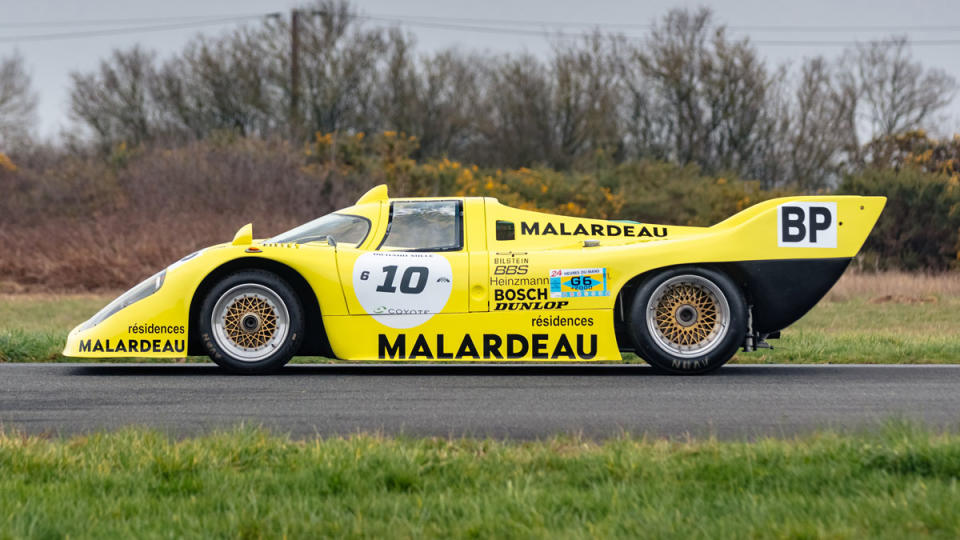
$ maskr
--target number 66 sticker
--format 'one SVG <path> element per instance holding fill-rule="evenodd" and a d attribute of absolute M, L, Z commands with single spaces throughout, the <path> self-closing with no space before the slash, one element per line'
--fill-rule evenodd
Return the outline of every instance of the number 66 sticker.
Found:
<path fill-rule="evenodd" d="M 358 301 L 366 312 L 379 322 L 392 328 L 403 329 L 415 327 L 424 323 L 444 308 L 451 294 L 453 283 L 452 269 L 448 260 L 440 255 L 425 253 L 393 252 L 371 252 L 363 254 L 356 260 L 353 270 L 353 289 Z"/>

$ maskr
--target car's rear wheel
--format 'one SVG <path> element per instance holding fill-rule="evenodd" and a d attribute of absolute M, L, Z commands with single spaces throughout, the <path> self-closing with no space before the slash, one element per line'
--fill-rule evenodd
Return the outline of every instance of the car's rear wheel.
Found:
<path fill-rule="evenodd" d="M 653 275 L 638 287 L 630 311 L 630 332 L 638 355 L 655 367 L 674 373 L 697 374 L 717 369 L 731 359 L 743 342 L 746 332 L 746 306 L 741 291 L 729 277 L 711 269 L 687 266 L 670 269 Z"/>
<path fill-rule="evenodd" d="M 203 343 L 211 359 L 222 367 L 235 372 L 248 373 L 262 373 L 279 369 L 295 355 L 302 341 L 304 318 L 301 305 L 293 289 L 280 276 L 261 270 L 246 270 L 229 275 L 214 286 L 206 297 L 200 312 L 199 324 Z"/>

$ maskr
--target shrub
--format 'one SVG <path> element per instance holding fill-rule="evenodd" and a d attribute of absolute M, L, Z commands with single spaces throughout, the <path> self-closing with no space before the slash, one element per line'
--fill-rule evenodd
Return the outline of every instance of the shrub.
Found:
<path fill-rule="evenodd" d="M 957 264 L 960 246 L 960 183 L 957 176 L 923 171 L 919 167 L 907 165 L 900 169 L 867 169 L 860 173 L 846 177 L 838 192 L 865 195 L 883 195 L 887 197 L 887 204 L 874 230 L 867 240 L 864 250 L 875 255 L 876 268 L 901 268 L 911 270 L 944 270 Z"/>

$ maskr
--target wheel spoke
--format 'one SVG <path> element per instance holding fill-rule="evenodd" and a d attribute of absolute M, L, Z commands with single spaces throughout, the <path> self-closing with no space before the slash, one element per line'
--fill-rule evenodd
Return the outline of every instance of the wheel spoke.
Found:
<path fill-rule="evenodd" d="M 224 293 L 218 301 L 211 315 L 214 331 L 214 339 L 222 349 L 237 360 L 251 362 L 260 360 L 269 356 L 286 338 L 289 327 L 290 317 L 284 302 L 273 290 L 258 284 L 242 284 Z"/>
<path fill-rule="evenodd" d="M 658 341 L 667 349 L 673 352 L 693 356 L 710 349 L 726 332 L 729 308 L 719 289 L 711 282 L 699 276 L 691 275 L 672 278 L 661 284 L 651 297 L 648 310 L 649 327 L 659 336 Z"/>

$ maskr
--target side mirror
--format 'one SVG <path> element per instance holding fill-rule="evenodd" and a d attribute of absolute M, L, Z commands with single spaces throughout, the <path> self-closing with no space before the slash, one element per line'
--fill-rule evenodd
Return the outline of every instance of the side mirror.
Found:
<path fill-rule="evenodd" d="M 322 236 L 310 237 L 305 238 L 298 242 L 298 244 L 310 244 L 327 245 L 332 247 L 336 247 L 337 243 L 333 237 L 326 235 L 320 235 Z"/>

